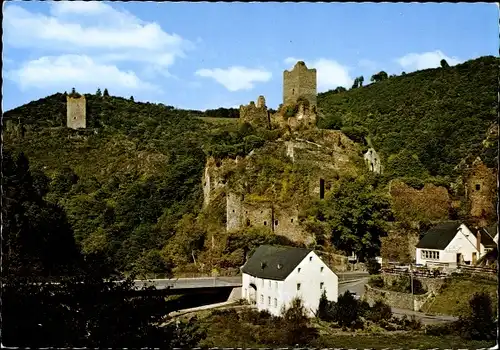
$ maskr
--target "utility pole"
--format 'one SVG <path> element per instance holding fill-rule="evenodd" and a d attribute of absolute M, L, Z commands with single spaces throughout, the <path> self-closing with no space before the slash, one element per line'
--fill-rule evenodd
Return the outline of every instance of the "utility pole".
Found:
<path fill-rule="evenodd" d="M 411 286 L 412 302 L 412 307 L 413 311 L 417 311 L 415 309 L 414 297 L 413 286 L 413 276 L 412 265 L 410 262 L 410 274 Z"/>

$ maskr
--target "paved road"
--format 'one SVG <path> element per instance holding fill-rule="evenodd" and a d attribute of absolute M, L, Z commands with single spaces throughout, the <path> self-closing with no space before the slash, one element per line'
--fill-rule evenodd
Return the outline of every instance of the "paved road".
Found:
<path fill-rule="evenodd" d="M 421 312 L 416 312 L 411 310 L 395 308 L 391 308 L 393 313 L 397 317 L 401 317 L 405 315 L 410 318 L 413 315 L 423 323 L 421 324 L 431 324 L 447 322 L 454 321 L 458 318 L 452 316 L 448 316 L 444 315 L 436 316 L 429 315 Z M 369 281 L 366 277 L 360 280 L 346 283 L 339 286 L 339 295 L 343 294 L 347 290 L 354 292 L 361 297 L 363 296 L 364 292 L 364 285 Z"/>

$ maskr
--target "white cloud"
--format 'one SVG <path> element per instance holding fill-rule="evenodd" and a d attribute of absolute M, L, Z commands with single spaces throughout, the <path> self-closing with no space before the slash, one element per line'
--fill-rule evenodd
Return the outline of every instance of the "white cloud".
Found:
<path fill-rule="evenodd" d="M 51 3 L 51 16 L 46 16 L 40 13 L 32 13 L 17 5 L 7 5 L 4 14 L 4 33 L 6 41 L 9 45 L 28 48 L 37 47 L 68 50 L 74 48 L 85 48 L 113 50 L 120 49 L 138 49 L 156 51 L 166 50 L 178 52 L 184 41 L 178 34 L 169 34 L 163 31 L 157 23 L 145 23 L 138 18 L 124 11 L 119 11 L 104 3 L 98 2 L 72 2 L 63 1 Z"/>
<path fill-rule="evenodd" d="M 442 51 L 436 49 L 436 51 L 417 54 L 418 53 L 411 53 L 397 59 L 396 62 L 400 65 L 405 69 L 410 70 L 420 70 L 439 67 L 441 59 L 445 59 L 450 66 L 451 66 L 464 62 L 456 57 L 449 57 L 445 55 Z"/>
<path fill-rule="evenodd" d="M 61 61 L 72 55 L 89 56 L 96 67 L 108 67 L 117 66 L 124 62 L 140 63 L 142 71 L 152 77 L 160 75 L 164 77 L 173 77 L 167 69 L 173 65 L 178 57 L 185 57 L 185 52 L 193 48 L 193 44 L 176 34 L 166 33 L 156 22 L 145 22 L 126 11 L 102 2 L 92 1 L 62 1 L 50 3 L 50 15 L 29 11 L 18 5 L 12 4 L 5 6 L 3 19 L 4 41 L 7 46 L 30 49 L 33 53 L 37 49 L 44 50 L 44 56 L 49 52 L 51 56 L 61 55 Z M 36 61 L 26 63 L 29 65 Z"/>
<path fill-rule="evenodd" d="M 7 72 L 6 77 L 19 85 L 21 89 L 34 88 L 45 88 L 49 87 L 67 90 L 69 86 L 77 86 L 81 89 L 89 88 L 93 89 L 98 86 L 112 88 L 115 90 L 122 89 L 125 91 L 136 90 L 149 90 L 156 87 L 143 81 L 137 77 L 135 73 L 131 71 L 122 71 L 113 65 L 107 65 L 98 63 L 88 56 L 72 55 L 64 55 L 60 56 L 45 56 L 38 59 L 26 62 L 18 69 Z"/>
<path fill-rule="evenodd" d="M 202 69 L 195 72 L 196 75 L 202 77 L 211 78 L 223 86 L 228 90 L 232 92 L 242 90 L 249 90 L 253 88 L 257 82 L 268 82 L 272 77 L 272 73 L 261 69 L 254 69 L 238 66 L 234 66 L 226 69 L 214 68 L 216 69 Z"/>
<path fill-rule="evenodd" d="M 317 71 L 317 84 L 318 92 L 321 92 L 341 86 L 349 88 L 353 81 L 349 74 L 349 67 L 341 65 L 338 61 L 322 58 L 311 61 L 303 60 L 292 57 L 288 57 L 283 62 L 288 65 L 293 65 L 298 61 L 305 61 L 307 68 L 315 68 Z"/>

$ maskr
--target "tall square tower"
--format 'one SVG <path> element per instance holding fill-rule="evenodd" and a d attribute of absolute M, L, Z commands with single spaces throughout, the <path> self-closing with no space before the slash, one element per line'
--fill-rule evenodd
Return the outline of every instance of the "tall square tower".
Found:
<path fill-rule="evenodd" d="M 309 101 L 311 106 L 316 106 L 317 102 L 317 74 L 316 69 L 308 69 L 303 61 L 298 61 L 292 70 L 290 71 L 285 70 L 283 76 L 283 103 L 284 105 L 296 103 L 299 98 L 303 98 Z"/>

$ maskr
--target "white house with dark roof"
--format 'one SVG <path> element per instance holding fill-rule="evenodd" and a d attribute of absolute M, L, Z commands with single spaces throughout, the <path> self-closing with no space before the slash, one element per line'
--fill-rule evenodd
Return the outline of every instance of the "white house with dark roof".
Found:
<path fill-rule="evenodd" d="M 318 308 L 321 295 L 324 290 L 329 301 L 337 301 L 338 291 L 338 277 L 311 249 L 269 246 L 265 245 L 258 247 L 242 268 L 242 297 L 257 307 L 259 311 L 266 310 L 276 316 L 280 315 L 283 307 L 287 308 L 295 297 L 300 297 L 310 316 L 314 316 Z"/>
<path fill-rule="evenodd" d="M 421 265 L 446 264 L 453 267 L 460 264 L 473 265 L 483 256 L 497 245 L 489 232 L 496 231 L 496 227 L 485 228 L 470 228 L 465 224 L 457 222 L 447 222 L 438 225 L 430 229 L 419 242 L 416 247 L 416 263 Z"/>

